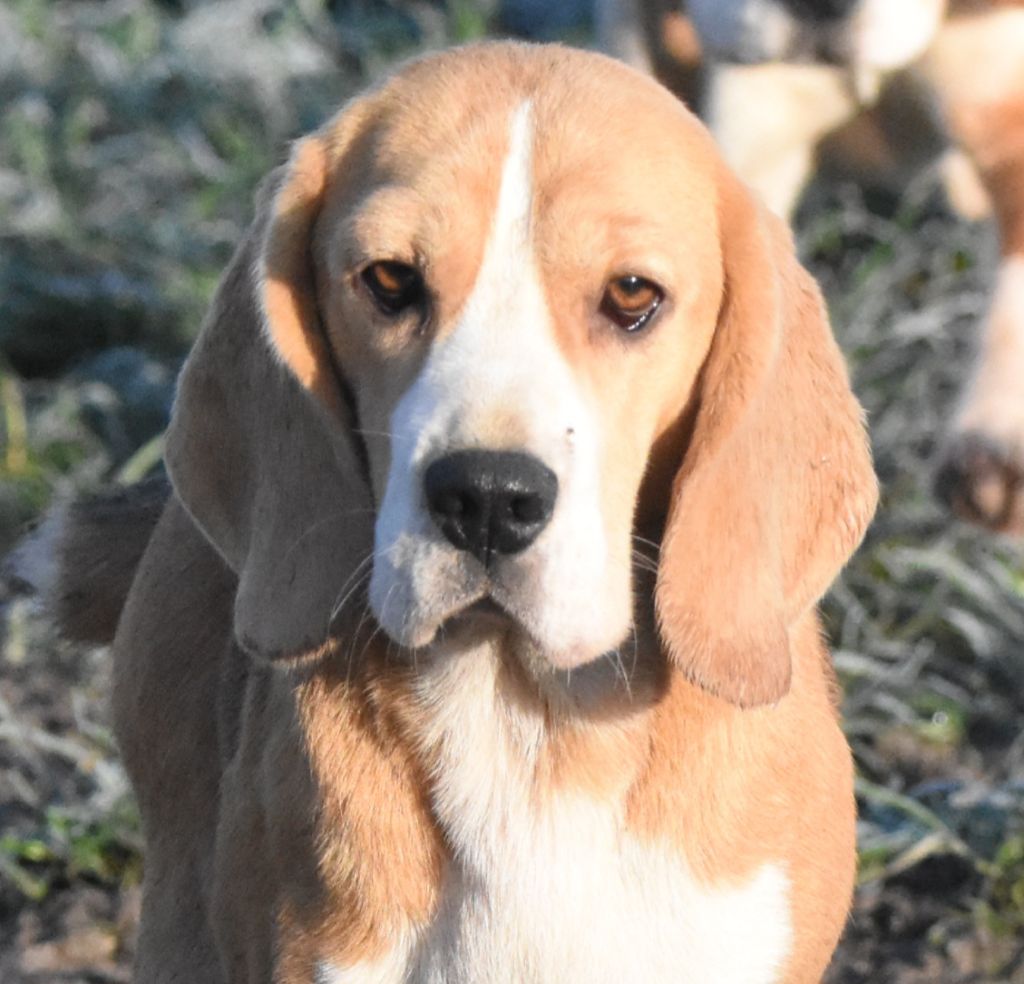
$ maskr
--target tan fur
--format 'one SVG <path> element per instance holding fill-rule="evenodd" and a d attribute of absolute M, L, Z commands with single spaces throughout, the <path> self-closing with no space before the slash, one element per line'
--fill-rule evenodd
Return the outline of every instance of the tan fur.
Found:
<path fill-rule="evenodd" d="M 860 444 L 863 427 L 838 348 L 827 331 L 820 295 L 793 259 L 788 234 L 751 210 L 747 195 L 722 178 L 720 208 L 724 247 L 724 300 L 713 348 L 703 369 L 702 386 L 716 398 L 701 405 L 686 458 L 678 476 L 662 548 L 658 590 L 659 618 L 673 656 L 683 652 L 696 682 L 740 705 L 770 703 L 788 692 L 790 672 L 789 629 L 823 593 L 837 567 L 856 545 L 876 502 Z M 826 405 L 842 411 L 801 420 L 801 407 Z M 733 600 L 737 594 L 751 600 L 737 612 Z M 720 537 L 708 536 L 708 529 L 723 531 Z"/>
<path fill-rule="evenodd" d="M 738 886 L 766 865 L 782 865 L 791 894 L 793 943 L 781 981 L 818 981 L 847 916 L 854 860 L 851 762 L 838 722 L 814 604 L 862 534 L 874 506 L 875 485 L 860 416 L 815 288 L 796 262 L 789 237 L 724 168 L 704 130 L 664 91 L 607 59 L 556 48 L 491 44 L 415 62 L 302 143 L 261 201 L 255 223 L 228 270 L 183 376 L 167 451 L 174 490 L 139 566 L 115 639 L 115 725 L 141 809 L 148 843 L 138 981 L 269 980 L 308 984 L 321 960 L 343 968 L 383 958 L 436 917 L 454 857 L 434 808 L 443 765 L 433 734 L 435 709 L 417 686 L 435 651 L 397 652 L 369 617 L 360 586 L 389 455 L 388 414 L 468 294 L 483 252 L 509 115 L 528 98 L 536 121 L 534 242 L 557 343 L 603 427 L 601 509 L 662 548 L 656 583 L 648 562 L 635 574 L 635 664 L 622 682 L 595 663 L 574 670 L 577 688 L 525 661 L 514 623 L 480 616 L 500 661 L 496 693 L 510 722 L 525 714 L 544 723 L 526 780 L 531 804 L 551 803 L 571 793 L 624 817 L 622 834 L 669 849 L 708 888 Z M 410 235 L 429 266 L 438 300 L 432 336 L 383 321 L 357 289 L 359 262 L 408 247 Z M 606 278 L 643 262 L 670 291 L 658 328 L 638 339 L 622 339 L 593 314 Z M 621 155 L 601 140 L 602 119 L 621 118 L 625 145 L 651 147 L 647 155 Z M 513 414 L 487 423 L 490 440 L 516 440 Z"/>
<path fill-rule="evenodd" d="M 806 614 L 791 630 L 795 667 L 790 695 L 775 708 L 742 712 L 707 696 L 676 676 L 651 725 L 652 748 L 630 798 L 631 822 L 648 836 L 670 837 L 698 869 L 715 879 L 724 871 L 738 881 L 767 854 L 789 858 L 791 876 L 801 889 L 794 895 L 796 932 L 802 941 L 780 981 L 819 981 L 846 919 L 835 905 L 835 897 L 851 893 L 854 879 L 852 769 L 845 742 L 836 724 L 828 671 L 815 617 Z M 714 790 L 710 795 L 678 797 L 670 790 Z M 795 740 L 799 734 L 816 736 L 814 742 Z"/>

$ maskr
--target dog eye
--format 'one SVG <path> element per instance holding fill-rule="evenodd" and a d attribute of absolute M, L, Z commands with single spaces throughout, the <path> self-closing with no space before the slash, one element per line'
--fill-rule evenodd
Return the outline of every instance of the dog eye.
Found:
<path fill-rule="evenodd" d="M 415 267 L 396 261 L 375 261 L 362 271 L 362 280 L 383 312 L 390 315 L 397 315 L 406 309 L 422 302 L 425 289 L 421 275 Z"/>
<path fill-rule="evenodd" d="M 664 297 L 664 293 L 657 284 L 636 275 L 624 275 L 611 280 L 606 286 L 600 305 L 600 312 L 619 327 L 629 332 L 635 332 L 644 327 L 658 308 Z"/>

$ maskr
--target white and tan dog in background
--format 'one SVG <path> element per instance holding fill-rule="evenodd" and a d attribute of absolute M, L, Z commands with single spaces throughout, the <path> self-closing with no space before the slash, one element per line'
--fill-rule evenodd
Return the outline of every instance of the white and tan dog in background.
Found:
<path fill-rule="evenodd" d="M 728 161 L 780 215 L 790 216 L 811 173 L 819 166 L 837 168 L 863 181 L 897 188 L 928 163 L 939 163 L 953 204 L 972 219 L 992 210 L 999 232 L 1002 257 L 991 307 L 978 335 L 977 356 L 944 444 L 936 487 L 960 515 L 996 530 L 1024 533 L 1024 4 L 1019 0 L 684 0 L 598 0 L 605 47 L 635 63 L 651 67 L 694 107 L 699 103 Z"/>
<path fill-rule="evenodd" d="M 296 149 L 264 191 L 253 228 L 231 264 L 182 376 L 167 446 L 172 492 L 68 512 L 57 604 L 71 632 L 103 639 L 115 627 L 115 731 L 141 807 L 148 846 L 137 981 L 472 984 L 818 982 L 846 920 L 855 865 L 852 769 L 814 604 L 863 534 L 877 495 L 861 417 L 814 283 L 797 263 L 788 233 L 725 167 L 704 128 L 665 89 L 612 59 L 555 47 L 491 44 L 424 58 L 358 98 Z"/>

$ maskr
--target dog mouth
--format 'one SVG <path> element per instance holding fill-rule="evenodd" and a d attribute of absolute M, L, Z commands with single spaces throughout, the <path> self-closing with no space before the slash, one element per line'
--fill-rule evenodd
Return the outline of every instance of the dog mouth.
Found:
<path fill-rule="evenodd" d="M 463 605 L 446 616 L 437 624 L 429 641 L 412 649 L 427 657 L 442 655 L 453 647 L 459 648 L 481 644 L 496 643 L 531 664 L 545 665 L 547 661 L 545 657 L 546 648 L 521 618 L 490 593 L 486 592 Z"/>
<path fill-rule="evenodd" d="M 515 629 L 525 632 L 518 620 L 488 592 L 450 615 L 440 625 L 437 634 L 439 638 L 449 637 L 454 634 L 481 634 L 487 632 Z"/>
<path fill-rule="evenodd" d="M 563 593 L 562 582 L 542 561 L 509 558 L 488 568 L 414 540 L 410 545 L 400 540 L 399 549 L 386 556 L 386 563 L 373 569 L 367 607 L 383 635 L 413 662 L 432 662 L 464 646 L 483 647 L 521 663 L 535 674 L 571 670 L 621 649 L 623 637 L 631 633 L 632 613 L 624 602 L 631 592 L 612 593 L 619 583 L 599 581 L 600 569 L 595 572 L 593 593 L 584 596 L 573 582 Z"/>

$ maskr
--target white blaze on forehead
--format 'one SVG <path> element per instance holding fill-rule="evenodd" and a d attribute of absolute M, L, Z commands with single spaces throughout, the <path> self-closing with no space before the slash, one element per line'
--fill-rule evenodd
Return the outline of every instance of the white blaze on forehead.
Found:
<path fill-rule="evenodd" d="M 528 100 L 513 112 L 509 128 L 509 141 L 489 235 L 474 285 L 458 318 L 454 332 L 440 344 L 428 363 L 425 375 L 434 382 L 436 405 L 458 402 L 462 411 L 481 415 L 503 405 L 510 389 L 516 398 L 537 401 L 545 395 L 528 382 L 532 373 L 559 374 L 563 390 L 576 390 L 569 368 L 555 345 L 548 308 L 536 267 L 532 246 L 534 113 Z M 479 421 L 469 420 L 461 444 L 478 445 L 487 443 L 490 435 L 474 432 Z M 531 413 L 523 413 L 521 423 L 536 429 L 550 430 L 554 421 L 526 420 Z M 457 375 L 466 392 L 439 392 Z M 552 392 L 549 407 L 554 414 L 565 410 Z M 449 434 L 449 444 L 458 445 L 461 435 Z M 541 448 L 525 448 L 543 457 Z"/>
<path fill-rule="evenodd" d="M 511 121 L 509 147 L 502 174 L 497 205 L 489 238 L 475 286 L 460 320 L 464 324 L 475 320 L 478 314 L 494 313 L 492 305 L 501 300 L 515 301 L 515 295 L 509 296 L 524 280 L 533 267 L 530 232 L 533 203 L 532 155 L 533 136 L 531 103 L 527 101 L 520 105 L 514 113 Z"/>
<path fill-rule="evenodd" d="M 609 564 L 601 498 L 598 420 L 557 342 L 532 246 L 534 113 L 528 100 L 513 111 L 496 204 L 476 280 L 452 330 L 435 342 L 423 368 L 391 416 L 392 460 L 376 529 L 377 556 L 370 586 L 371 607 L 386 631 L 401 643 L 419 646 L 431 641 L 439 623 L 483 593 L 484 571 L 455 551 L 440 535 L 426 511 L 421 488 L 423 471 L 430 462 L 456 449 L 515 450 L 535 456 L 558 475 L 559 493 L 553 518 L 534 545 L 515 557 L 500 560 L 492 572 L 490 591 L 555 661 L 575 663 L 616 646 L 627 631 L 631 610 L 628 563 Z"/>

